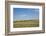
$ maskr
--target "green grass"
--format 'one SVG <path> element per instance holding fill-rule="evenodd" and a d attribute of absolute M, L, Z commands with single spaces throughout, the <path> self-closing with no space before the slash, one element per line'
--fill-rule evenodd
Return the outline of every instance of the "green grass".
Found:
<path fill-rule="evenodd" d="M 16 28 L 28 27 L 38 27 L 39 25 L 39 20 L 23 20 L 19 21 L 13 21 L 13 27 Z"/>

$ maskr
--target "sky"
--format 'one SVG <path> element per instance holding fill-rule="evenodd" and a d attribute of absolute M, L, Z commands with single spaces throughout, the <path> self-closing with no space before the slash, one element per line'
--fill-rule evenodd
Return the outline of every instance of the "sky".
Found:
<path fill-rule="evenodd" d="M 16 20 L 35 20 L 39 19 L 39 9 L 37 8 L 13 8 L 13 18 L 14 22 Z"/>

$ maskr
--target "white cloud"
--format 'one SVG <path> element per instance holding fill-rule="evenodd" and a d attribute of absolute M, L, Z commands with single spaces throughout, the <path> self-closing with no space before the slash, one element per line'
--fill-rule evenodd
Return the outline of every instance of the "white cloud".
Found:
<path fill-rule="evenodd" d="M 20 17 L 24 17 L 28 15 L 23 14 L 25 15 L 20 15 Z"/>

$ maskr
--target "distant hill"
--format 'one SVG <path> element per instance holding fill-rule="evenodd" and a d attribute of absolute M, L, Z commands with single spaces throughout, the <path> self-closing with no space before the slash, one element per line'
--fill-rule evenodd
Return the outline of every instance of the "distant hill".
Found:
<path fill-rule="evenodd" d="M 22 21 L 20 22 L 27 21 L 40 21 L 38 20 L 16 20 L 17 22 Z"/>

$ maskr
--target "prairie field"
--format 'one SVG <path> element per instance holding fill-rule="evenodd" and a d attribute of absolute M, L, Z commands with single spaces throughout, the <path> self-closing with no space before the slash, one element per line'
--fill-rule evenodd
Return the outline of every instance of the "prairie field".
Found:
<path fill-rule="evenodd" d="M 18 21 L 13 21 L 13 27 L 16 28 L 28 27 L 39 27 L 39 20 L 20 20 Z"/>

